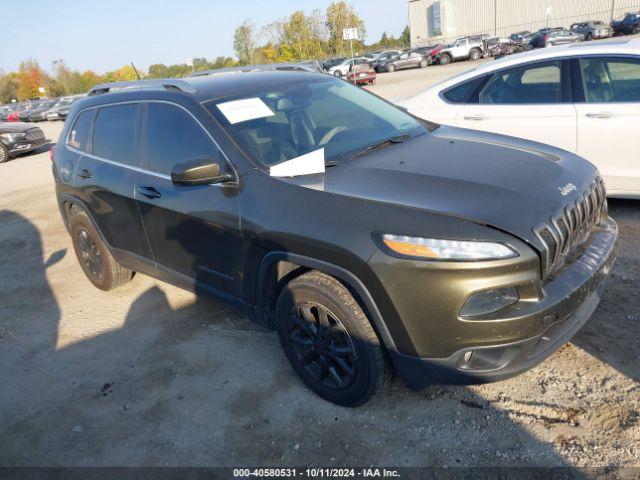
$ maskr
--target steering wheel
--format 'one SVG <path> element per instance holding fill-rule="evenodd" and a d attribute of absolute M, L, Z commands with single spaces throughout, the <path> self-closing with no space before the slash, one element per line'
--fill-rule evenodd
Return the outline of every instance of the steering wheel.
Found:
<path fill-rule="evenodd" d="M 336 126 L 326 133 L 319 142 L 318 145 L 319 146 L 327 145 L 336 135 L 340 133 L 348 131 L 348 127 L 342 126 Z"/>

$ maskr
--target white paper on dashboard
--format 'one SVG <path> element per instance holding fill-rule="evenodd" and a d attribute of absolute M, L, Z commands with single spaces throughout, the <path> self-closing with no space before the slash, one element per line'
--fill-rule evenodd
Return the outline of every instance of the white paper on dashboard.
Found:
<path fill-rule="evenodd" d="M 236 124 L 245 121 L 268 117 L 274 115 L 273 111 L 259 98 L 255 97 L 256 98 L 250 98 L 217 104 L 218 109 L 222 112 L 231 124 Z"/>
<path fill-rule="evenodd" d="M 270 175 L 274 177 L 290 177 L 304 175 L 316 174 L 325 172 L 325 157 L 324 148 L 320 149 L 295 158 L 270 167 Z"/>

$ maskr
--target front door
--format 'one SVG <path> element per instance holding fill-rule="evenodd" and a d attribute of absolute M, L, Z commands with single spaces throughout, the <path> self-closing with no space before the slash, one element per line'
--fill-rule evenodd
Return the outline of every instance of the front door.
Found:
<path fill-rule="evenodd" d="M 581 84 L 584 91 L 584 102 L 576 103 L 578 127 L 578 154 L 595 164 L 603 175 L 609 194 L 622 195 L 640 194 L 640 150 L 634 145 L 640 123 L 640 57 L 590 57 L 579 59 L 579 67 L 582 78 Z"/>
<path fill-rule="evenodd" d="M 576 113 L 573 104 L 565 100 L 562 85 L 563 77 L 561 61 L 549 61 L 499 71 L 492 74 L 481 89 L 478 95 L 467 104 L 460 108 L 456 116 L 456 126 L 493 132 L 536 141 L 576 152 Z"/>
<path fill-rule="evenodd" d="M 239 195 L 237 188 L 216 184 L 193 186 L 182 186 L 173 184 L 170 177 L 172 167 L 177 163 L 193 158 L 207 156 L 218 162 L 223 170 L 231 168 L 206 131 L 188 112 L 175 104 L 161 103 L 149 103 L 145 105 L 144 164 L 136 183 L 136 195 L 145 228 L 150 242 L 159 276 L 172 282 L 187 283 L 189 287 L 200 288 L 239 297 L 241 292 L 242 276 L 242 265 L 239 223 Z"/>

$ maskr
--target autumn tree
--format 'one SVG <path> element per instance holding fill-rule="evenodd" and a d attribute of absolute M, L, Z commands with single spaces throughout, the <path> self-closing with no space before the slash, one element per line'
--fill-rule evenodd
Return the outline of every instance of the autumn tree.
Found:
<path fill-rule="evenodd" d="M 20 63 L 18 73 L 18 80 L 19 84 L 17 94 L 19 100 L 25 100 L 39 98 L 41 95 L 39 88 L 43 86 L 43 72 L 38 63 L 38 62 L 33 59 L 28 59 Z"/>

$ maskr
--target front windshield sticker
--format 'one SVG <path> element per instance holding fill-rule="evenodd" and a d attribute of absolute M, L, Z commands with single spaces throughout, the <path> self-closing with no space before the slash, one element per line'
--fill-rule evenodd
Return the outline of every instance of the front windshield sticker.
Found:
<path fill-rule="evenodd" d="M 325 155 L 324 148 L 311 152 L 303 155 L 270 167 L 270 175 L 274 177 L 292 177 L 296 176 L 323 173 L 325 172 Z"/>
<path fill-rule="evenodd" d="M 273 116 L 274 114 L 271 110 L 261 99 L 256 97 L 257 98 L 250 98 L 217 104 L 217 106 L 231 124 L 235 124 L 246 121 Z"/>

